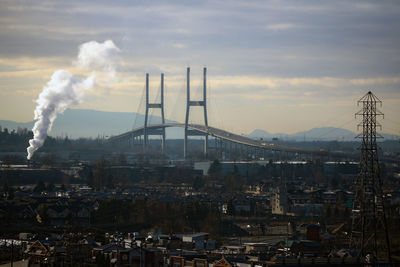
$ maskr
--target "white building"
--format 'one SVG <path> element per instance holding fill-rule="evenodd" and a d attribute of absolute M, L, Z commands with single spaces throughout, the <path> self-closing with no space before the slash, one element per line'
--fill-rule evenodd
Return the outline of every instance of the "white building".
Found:
<path fill-rule="evenodd" d="M 275 193 L 271 199 L 271 202 L 272 214 L 278 214 L 285 215 L 288 211 L 288 199 L 286 191 L 287 190 L 283 187 L 279 187 L 281 188 L 277 188 L 277 192 Z"/>

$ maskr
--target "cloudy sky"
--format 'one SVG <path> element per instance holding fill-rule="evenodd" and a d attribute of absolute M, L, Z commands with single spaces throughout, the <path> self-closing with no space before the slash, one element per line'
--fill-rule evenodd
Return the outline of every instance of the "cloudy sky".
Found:
<path fill-rule="evenodd" d="M 151 96 L 155 98 L 160 85 L 159 74 L 164 71 L 166 84 L 166 112 L 168 119 L 184 121 L 185 82 L 186 67 L 191 66 L 193 97 L 200 96 L 202 68 L 208 67 L 209 124 L 239 133 L 247 133 L 257 128 L 273 132 L 293 133 L 315 127 L 332 126 L 356 130 L 354 115 L 358 108 L 355 102 L 371 89 L 382 101 L 385 118 L 382 122 L 385 132 L 400 134 L 400 1 L 232 1 L 219 0 L 205 1 L 101 1 L 34 1 L 0 0 L 0 119 L 20 121 L 33 120 L 34 101 L 56 69 L 66 69 L 77 75 L 83 75 L 73 65 L 80 44 L 91 40 L 102 41 L 110 39 L 121 49 L 117 80 L 113 85 L 101 86 L 92 92 L 85 103 L 72 108 L 86 108 L 109 111 L 137 112 L 140 107 L 146 72 L 150 73 Z M 194 110 L 192 122 L 202 122 L 200 110 Z"/>

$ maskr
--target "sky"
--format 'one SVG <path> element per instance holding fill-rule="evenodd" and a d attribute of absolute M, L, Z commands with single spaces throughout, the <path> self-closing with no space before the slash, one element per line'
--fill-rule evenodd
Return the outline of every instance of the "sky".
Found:
<path fill-rule="evenodd" d="M 74 66 L 79 45 L 85 42 L 112 40 L 121 49 L 117 73 L 118 79 L 111 84 L 100 85 L 90 93 L 85 102 L 72 108 L 125 112 L 143 112 L 142 96 L 145 84 L 145 72 L 150 74 L 151 102 L 155 101 L 160 84 L 160 73 L 165 73 L 166 95 L 166 119 L 184 121 L 185 105 L 186 68 L 191 67 L 192 98 L 201 98 L 202 68 L 207 66 L 208 112 L 210 125 L 238 133 L 248 133 L 255 129 L 262 129 L 272 133 L 292 133 L 325 126 L 341 127 L 355 131 L 359 120 L 353 115 L 358 111 L 357 100 L 370 90 L 383 101 L 381 111 L 386 114 L 381 122 L 384 132 L 400 135 L 400 1 L 314 1 L 310 0 L 240 1 L 213 0 L 209 1 L 152 1 L 103 0 L 89 1 L 40 1 L 0 0 L 0 120 L 29 121 L 34 117 L 35 101 L 55 70 L 64 69 L 81 76 L 86 75 Z M 193 108 L 190 122 L 203 123 L 201 109 Z"/>

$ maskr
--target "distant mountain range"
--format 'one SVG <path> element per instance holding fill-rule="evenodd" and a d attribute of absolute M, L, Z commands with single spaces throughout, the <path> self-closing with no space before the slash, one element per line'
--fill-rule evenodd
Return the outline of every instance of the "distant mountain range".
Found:
<path fill-rule="evenodd" d="M 271 140 L 274 138 L 287 141 L 329 141 L 333 140 L 344 141 L 354 141 L 358 134 L 346 129 L 341 128 L 329 127 L 322 127 L 320 128 L 314 128 L 307 131 L 298 132 L 293 134 L 275 133 L 273 134 L 263 130 L 257 129 L 250 133 L 248 137 L 255 139 Z M 399 140 L 400 136 L 382 133 L 381 132 L 381 136 L 385 138 L 382 140 Z"/>
<path fill-rule="evenodd" d="M 88 137 L 96 138 L 97 137 L 106 137 L 123 133 L 140 126 L 144 125 L 144 115 L 131 112 L 110 112 L 93 110 L 73 109 L 67 109 L 64 113 L 59 115 L 55 121 L 52 129 L 50 133 L 51 136 L 59 136 L 63 137 L 67 136 L 71 138 Z M 247 135 L 249 138 L 269 140 L 276 138 L 283 140 L 298 141 L 305 141 L 319 140 L 326 141 L 330 140 L 349 141 L 353 141 L 356 134 L 346 129 L 330 127 L 324 127 L 322 128 L 314 128 L 310 130 L 293 134 L 273 133 L 273 134 L 263 130 L 257 129 Z M 17 122 L 4 120 L 0 120 L 0 126 L 10 130 L 19 128 L 17 127 L 32 129 L 35 121 L 25 122 Z M 180 129 L 167 129 L 167 137 L 174 139 L 183 138 L 183 131 Z M 399 140 L 400 136 L 385 134 L 381 135 L 387 140 Z M 157 116 L 152 116 L 151 121 L 152 124 L 161 122 L 161 118 Z M 167 121 L 168 122 L 176 122 L 174 121 Z"/>

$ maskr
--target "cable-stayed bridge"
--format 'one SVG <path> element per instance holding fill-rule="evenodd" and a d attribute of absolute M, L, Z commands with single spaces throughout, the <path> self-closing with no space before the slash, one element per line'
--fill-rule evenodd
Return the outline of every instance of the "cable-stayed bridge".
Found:
<path fill-rule="evenodd" d="M 146 82 L 145 95 L 146 93 L 145 118 L 144 125 L 119 135 L 111 137 L 105 141 L 108 143 L 123 142 L 127 141 L 131 144 L 134 143 L 143 145 L 143 153 L 149 150 L 149 136 L 161 136 L 161 153 L 165 153 L 166 135 L 166 128 L 175 127 L 184 128 L 184 143 L 183 154 L 186 159 L 188 155 L 188 140 L 190 136 L 200 136 L 204 137 L 204 154 L 207 158 L 210 142 L 208 137 L 213 137 L 215 145 L 214 148 L 219 151 L 228 150 L 233 150 L 246 153 L 250 150 L 254 155 L 267 150 L 308 154 L 312 153 L 325 154 L 325 152 L 308 150 L 292 147 L 284 146 L 276 143 L 253 139 L 210 126 L 208 125 L 207 108 L 207 81 L 206 79 L 207 69 L 203 68 L 203 96 L 201 100 L 191 100 L 190 93 L 190 68 L 187 68 L 186 99 L 186 114 L 184 123 L 166 123 L 164 113 L 164 74 L 161 74 L 161 99 L 159 103 L 149 103 L 149 74 L 146 74 Z M 189 123 L 190 109 L 194 106 L 203 107 L 204 119 L 204 125 Z M 161 109 L 161 123 L 157 124 L 149 124 L 149 109 Z"/>
<path fill-rule="evenodd" d="M 201 125 L 197 124 L 188 124 L 188 130 L 190 130 L 193 136 L 197 135 L 199 136 L 203 136 L 207 135 L 219 139 L 239 145 L 249 146 L 255 148 L 272 150 L 292 152 L 313 152 L 310 150 L 306 150 L 298 148 L 285 146 L 277 144 L 259 140 L 252 139 L 245 136 L 236 134 L 220 129 L 214 127 Z M 163 124 L 156 124 L 147 126 L 148 135 L 161 135 L 165 128 L 172 128 L 174 127 L 185 128 L 185 123 L 165 123 Z M 109 138 L 106 142 L 114 142 L 118 140 L 129 138 L 135 138 L 144 135 L 144 126 L 133 129 L 134 130 L 115 136 Z"/>

